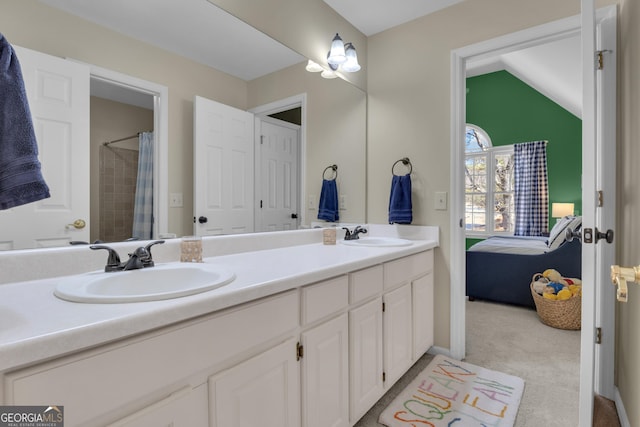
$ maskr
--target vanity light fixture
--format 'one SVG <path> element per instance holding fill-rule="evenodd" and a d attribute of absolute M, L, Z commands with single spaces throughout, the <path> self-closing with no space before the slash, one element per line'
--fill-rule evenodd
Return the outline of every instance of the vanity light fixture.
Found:
<path fill-rule="evenodd" d="M 358 62 L 356 50 L 354 46 L 351 42 L 344 43 L 337 32 L 332 42 L 331 50 L 327 54 L 327 63 L 330 69 L 327 69 L 321 65 L 309 59 L 305 68 L 308 72 L 321 72 L 322 78 L 331 79 L 338 77 L 335 71 L 354 72 L 360 71 L 361 67 Z"/>
<path fill-rule="evenodd" d="M 333 71 L 337 71 L 339 69 L 346 72 L 356 72 L 362 68 L 358 63 L 356 50 L 354 46 L 351 42 L 343 43 L 343 42 L 338 33 L 337 32 L 331 44 L 331 48 L 327 55 L 327 62 L 329 66 Z"/>
<path fill-rule="evenodd" d="M 307 71 L 312 72 L 320 72 L 324 71 L 324 68 L 322 66 L 311 60 L 308 60 L 308 62 L 305 68 Z"/>
<path fill-rule="evenodd" d="M 332 70 L 323 70 L 320 76 L 326 79 L 333 79 L 338 77 L 336 73 Z"/>

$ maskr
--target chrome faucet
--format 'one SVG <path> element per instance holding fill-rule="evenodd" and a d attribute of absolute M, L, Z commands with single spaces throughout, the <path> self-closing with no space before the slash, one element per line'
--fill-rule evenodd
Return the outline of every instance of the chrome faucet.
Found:
<path fill-rule="evenodd" d="M 93 245 L 89 248 L 93 250 L 103 249 L 109 252 L 107 263 L 105 266 L 105 272 L 125 271 L 128 270 L 140 269 L 154 266 L 154 262 L 151 253 L 151 247 L 157 244 L 161 244 L 165 242 L 164 240 L 157 240 L 159 241 L 154 241 L 145 246 L 137 248 L 134 252 L 129 254 L 129 258 L 126 262 L 122 263 L 118 254 L 113 248 L 105 245 Z"/>
<path fill-rule="evenodd" d="M 342 227 L 345 231 L 345 235 L 344 240 L 355 240 L 359 239 L 359 234 L 365 234 L 367 233 L 367 229 L 363 228 L 363 227 L 359 225 L 355 227 L 353 231 L 351 231 L 347 228 L 346 227 Z"/>

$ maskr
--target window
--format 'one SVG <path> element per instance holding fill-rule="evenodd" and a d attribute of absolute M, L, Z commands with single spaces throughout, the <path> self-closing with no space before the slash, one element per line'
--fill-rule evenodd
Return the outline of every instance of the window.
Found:
<path fill-rule="evenodd" d="M 467 125 L 465 147 L 466 152 L 465 163 L 465 219 L 467 234 L 485 235 L 502 234 L 512 234 L 514 230 L 514 204 L 513 149 L 512 145 L 493 147 L 488 134 L 480 128 L 474 125 Z"/>

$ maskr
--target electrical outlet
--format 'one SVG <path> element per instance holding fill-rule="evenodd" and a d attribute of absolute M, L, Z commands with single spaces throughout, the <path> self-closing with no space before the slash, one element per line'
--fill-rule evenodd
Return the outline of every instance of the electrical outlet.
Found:
<path fill-rule="evenodd" d="M 438 210 L 447 210 L 447 192 L 436 192 L 435 195 L 435 209 Z"/>
<path fill-rule="evenodd" d="M 183 194 L 181 193 L 171 193 L 170 195 L 169 206 L 172 207 L 183 207 Z"/>

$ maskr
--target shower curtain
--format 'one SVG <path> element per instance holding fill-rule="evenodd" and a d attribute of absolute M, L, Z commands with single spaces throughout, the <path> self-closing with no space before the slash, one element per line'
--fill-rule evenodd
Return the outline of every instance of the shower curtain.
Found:
<path fill-rule="evenodd" d="M 514 177 L 515 217 L 516 221 L 514 235 L 519 236 L 539 236 L 548 231 L 548 178 L 546 149 L 547 141 L 535 141 L 531 142 L 514 144 Z"/>
<path fill-rule="evenodd" d="M 153 219 L 153 160 L 154 156 L 153 137 L 153 132 L 141 132 L 139 135 L 139 147 L 138 168 L 134 206 L 134 215 L 132 237 L 144 240 L 152 239 Z"/>

